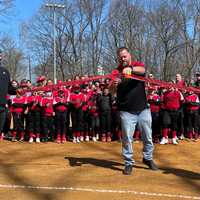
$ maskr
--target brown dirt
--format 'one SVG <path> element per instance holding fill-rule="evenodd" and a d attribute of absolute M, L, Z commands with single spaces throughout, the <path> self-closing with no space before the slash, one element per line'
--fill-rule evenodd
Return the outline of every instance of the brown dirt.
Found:
<path fill-rule="evenodd" d="M 99 142 L 95 143 L 91 142 L 88 143 L 74 144 L 70 142 L 63 144 L 50 143 L 46 144 L 13 143 L 9 141 L 2 141 L 0 144 L 0 183 L 0 199 L 5 200 L 15 199 L 16 200 L 80 200 L 114 200 L 153 199 L 157 200 L 176 199 L 183 199 L 178 197 L 170 197 L 146 195 L 145 194 L 121 193 L 98 192 L 61 190 L 55 190 L 55 187 L 98 189 L 103 190 L 129 190 L 138 192 L 157 193 L 180 195 L 185 195 L 193 197 L 200 197 L 200 141 L 194 142 L 181 141 L 180 145 L 155 145 L 155 154 L 154 152 L 155 161 L 161 170 L 155 172 L 148 169 L 142 163 L 142 143 L 134 144 L 136 165 L 131 176 L 125 176 L 122 174 L 123 166 L 123 161 L 121 155 L 121 144 L 117 142 L 107 143 L 103 143 Z M 54 189 L 42 189 L 14 188 L 3 188 L 1 185 L 39 186 L 54 187 Z"/>

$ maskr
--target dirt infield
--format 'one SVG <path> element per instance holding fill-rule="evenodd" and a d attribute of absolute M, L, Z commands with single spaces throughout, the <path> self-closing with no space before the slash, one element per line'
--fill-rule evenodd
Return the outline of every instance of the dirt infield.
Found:
<path fill-rule="evenodd" d="M 2 141 L 0 144 L 0 200 L 7 200 L 67 200 L 108 200 L 153 199 L 157 200 L 176 199 L 200 199 L 200 141 L 196 142 L 191 142 L 183 141 L 178 145 L 155 145 L 155 160 L 161 170 L 155 172 L 147 169 L 142 163 L 142 143 L 134 144 L 136 164 L 132 176 L 125 176 L 122 174 L 123 162 L 121 155 L 121 144 L 117 142 L 108 143 L 94 142 L 75 144 L 69 142 L 62 144 L 51 143 L 45 144 L 13 143 L 9 141 Z"/>

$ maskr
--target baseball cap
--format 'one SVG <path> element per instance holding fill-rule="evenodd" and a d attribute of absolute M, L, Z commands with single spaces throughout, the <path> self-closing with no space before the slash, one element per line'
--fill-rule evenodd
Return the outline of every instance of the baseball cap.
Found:
<path fill-rule="evenodd" d="M 46 77 L 42 75 L 37 77 L 37 81 L 35 82 L 39 83 L 37 82 L 41 82 L 47 79 L 46 78 Z"/>

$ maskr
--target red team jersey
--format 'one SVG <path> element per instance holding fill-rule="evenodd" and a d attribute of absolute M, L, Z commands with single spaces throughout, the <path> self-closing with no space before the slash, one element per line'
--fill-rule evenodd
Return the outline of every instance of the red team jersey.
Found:
<path fill-rule="evenodd" d="M 83 106 L 81 105 L 83 105 L 85 101 L 85 97 L 83 93 L 80 92 L 80 93 L 75 94 L 77 93 L 71 93 L 70 98 L 69 98 L 71 103 L 73 104 L 74 108 L 79 108 Z"/>
<path fill-rule="evenodd" d="M 42 99 L 42 97 L 38 95 L 33 95 L 28 97 L 27 98 L 27 102 L 30 110 L 33 111 L 40 111 L 41 109 L 40 103 Z"/>
<path fill-rule="evenodd" d="M 184 99 L 182 94 L 180 93 L 182 92 L 176 91 L 167 91 L 166 93 L 165 91 L 163 98 L 164 106 L 166 110 L 176 110 L 180 109 L 181 105 L 181 101 L 182 103 Z"/>
<path fill-rule="evenodd" d="M 64 112 L 68 110 L 67 102 L 68 104 L 67 98 L 63 97 L 60 97 L 58 96 L 54 98 L 53 103 L 55 111 L 57 111 Z"/>
<path fill-rule="evenodd" d="M 41 104 L 40 102 L 42 109 L 43 112 L 41 113 L 45 116 L 53 116 L 53 111 L 54 113 L 53 106 L 53 97 L 45 97 L 41 99 Z"/>
<path fill-rule="evenodd" d="M 148 102 L 150 105 L 151 112 L 159 112 L 160 110 L 160 96 L 157 94 L 149 94 L 147 97 Z"/>
<path fill-rule="evenodd" d="M 195 111 L 199 109 L 199 99 L 198 95 L 194 94 L 190 94 L 192 95 L 189 95 L 185 98 L 186 108 L 187 111 Z"/>
<path fill-rule="evenodd" d="M 27 98 L 23 96 L 19 96 L 21 97 L 14 97 L 11 101 L 11 112 L 16 113 L 23 113 L 25 108 L 25 106 L 27 102 L 26 98 L 27 100 Z"/>

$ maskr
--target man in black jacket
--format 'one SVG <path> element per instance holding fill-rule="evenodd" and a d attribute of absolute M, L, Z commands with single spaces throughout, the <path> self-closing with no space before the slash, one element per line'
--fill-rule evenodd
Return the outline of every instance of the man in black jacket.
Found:
<path fill-rule="evenodd" d="M 6 107 L 7 101 L 6 97 L 8 93 L 11 89 L 10 82 L 10 74 L 6 68 L 2 67 L 1 63 L 2 59 L 2 53 L 0 49 L 0 140 L 2 140 L 3 139 L 2 132 L 4 125 L 6 117 Z"/>
<path fill-rule="evenodd" d="M 117 100 L 118 108 L 120 112 L 121 123 L 123 135 L 122 133 L 122 153 L 124 158 L 125 166 L 123 173 L 126 175 L 130 175 L 132 172 L 132 168 L 134 163 L 133 156 L 133 147 L 132 149 L 133 134 L 135 130 L 136 124 L 140 130 L 144 146 L 143 151 L 143 163 L 147 165 L 150 169 L 154 170 L 158 169 L 153 160 L 153 148 L 154 150 L 152 139 L 152 133 L 151 124 L 152 122 L 150 109 L 147 105 L 147 100 L 145 90 L 145 85 L 144 81 L 134 80 L 136 79 L 131 79 L 129 75 L 135 74 L 139 76 L 145 76 L 145 68 L 143 63 L 137 61 L 133 61 L 131 55 L 129 51 L 126 47 L 122 47 L 118 49 L 117 54 L 119 63 L 118 67 L 118 71 L 122 74 L 122 79 L 117 88 Z"/>

